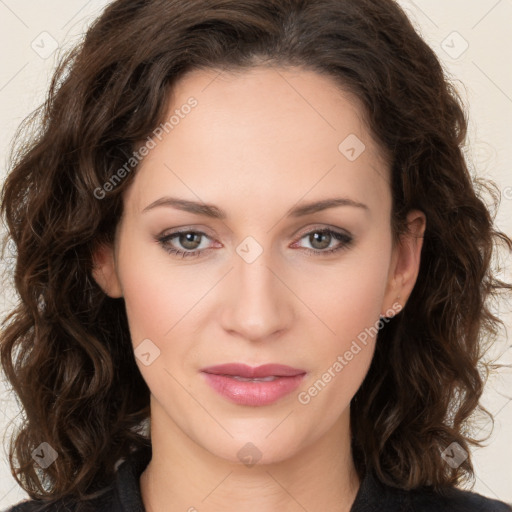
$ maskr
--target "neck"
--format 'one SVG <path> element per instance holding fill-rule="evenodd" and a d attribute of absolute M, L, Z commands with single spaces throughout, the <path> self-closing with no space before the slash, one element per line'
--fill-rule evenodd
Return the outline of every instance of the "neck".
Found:
<path fill-rule="evenodd" d="M 151 411 L 151 430 L 152 458 L 140 479 L 141 495 L 147 512 L 161 512 L 172 510 L 211 512 L 221 510 L 228 512 L 248 510 L 293 512 L 306 510 L 310 512 L 329 510 L 339 512 L 349 512 L 357 494 L 360 483 L 353 461 L 350 448 L 349 407 L 340 417 L 333 427 L 309 445 L 286 459 L 264 464 L 246 465 L 218 457 L 197 444 L 175 424 L 152 397 Z"/>

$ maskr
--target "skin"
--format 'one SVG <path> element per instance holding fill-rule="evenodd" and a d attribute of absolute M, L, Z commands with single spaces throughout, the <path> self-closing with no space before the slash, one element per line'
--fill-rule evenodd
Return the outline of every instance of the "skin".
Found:
<path fill-rule="evenodd" d="M 329 78 L 304 69 L 257 67 L 237 73 L 196 69 L 175 85 L 169 116 L 193 95 L 199 104 L 147 154 L 124 197 L 124 210 L 113 247 L 101 246 L 96 252 L 94 277 L 110 297 L 124 297 L 134 349 L 148 338 L 161 352 L 148 366 L 135 359 L 151 391 L 151 431 L 153 458 L 139 482 L 147 511 L 187 510 L 214 511 L 349 511 L 360 485 L 350 451 L 350 402 L 367 373 L 374 351 L 374 336 L 307 405 L 298 402 L 298 392 L 307 391 L 349 348 L 358 335 L 407 300 L 417 279 L 425 220 L 423 212 L 411 211 L 408 217 L 410 233 L 393 247 L 391 232 L 391 194 L 388 163 L 362 121 L 362 110 L 356 99 L 338 88 Z M 252 366 L 273 362 L 303 369 L 308 373 L 298 390 L 270 405 L 257 407 L 233 404 L 210 388 L 199 371 L 202 367 L 229 362 L 243 362 Z M 197 239 L 200 249 L 213 248 L 201 256 L 182 258 L 169 254 L 154 238 L 181 227 L 207 234 Z M 165 206 L 142 210 L 165 195 L 216 205 L 227 213 L 226 219 L 215 219 Z M 287 211 L 296 205 L 332 197 L 348 197 L 369 207 L 340 206 L 296 218 L 287 216 Z M 321 251 L 341 245 L 335 238 L 317 242 L 308 234 L 325 227 L 352 234 L 354 243 L 335 253 L 322 256 Z M 352 162 L 337 147 L 349 134 L 355 134 L 367 148 Z M 263 252 L 250 264 L 235 251 L 248 235 L 256 240 Z M 236 453 L 250 441 L 262 456 L 251 468 L 242 462 Z M 193 245 L 176 236 L 168 245 L 188 252 Z M 319 251 L 319 255 L 307 255 L 306 248 Z"/>

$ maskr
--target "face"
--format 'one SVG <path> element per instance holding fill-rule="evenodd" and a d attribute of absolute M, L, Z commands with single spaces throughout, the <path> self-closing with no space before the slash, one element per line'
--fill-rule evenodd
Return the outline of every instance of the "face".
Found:
<path fill-rule="evenodd" d="M 421 239 L 411 238 L 393 248 L 391 232 L 391 195 L 388 164 L 362 121 L 362 111 L 356 100 L 341 90 L 328 78 L 306 70 L 257 68 L 236 75 L 196 69 L 175 86 L 169 117 L 178 110 L 171 130 L 164 131 L 155 141 L 124 196 L 124 213 L 117 230 L 115 247 L 98 250 L 96 279 L 110 296 L 124 298 L 137 364 L 151 391 L 152 425 L 168 432 L 178 433 L 215 456 L 237 462 L 241 447 L 257 446 L 262 464 L 285 460 L 328 434 L 341 431 L 348 423 L 350 402 L 365 377 L 373 355 L 380 315 L 389 316 L 399 311 L 413 287 L 419 265 Z M 239 378 L 207 375 L 202 369 L 227 363 L 242 363 L 251 367 L 269 364 L 287 365 L 295 370 L 296 377 L 276 377 L 279 371 L 271 370 L 270 382 L 241 382 Z M 425 217 L 413 211 L 408 219 L 421 237 Z M 336 203 L 305 207 L 330 199 Z"/>

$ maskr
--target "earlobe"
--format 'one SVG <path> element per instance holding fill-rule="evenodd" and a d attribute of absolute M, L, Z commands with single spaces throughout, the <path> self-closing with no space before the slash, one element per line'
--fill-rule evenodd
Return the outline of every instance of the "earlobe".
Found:
<path fill-rule="evenodd" d="M 385 298 L 384 306 L 389 309 L 394 304 L 400 302 L 400 310 L 404 307 L 415 285 L 419 272 L 424 233 L 426 228 L 426 218 L 424 213 L 418 210 L 411 210 L 407 216 L 408 231 L 400 237 L 400 241 L 395 250 L 392 267 Z"/>
<path fill-rule="evenodd" d="M 107 295 L 113 298 L 118 298 L 123 296 L 119 279 L 116 272 L 116 265 L 113 248 L 109 245 L 101 244 L 94 249 L 92 261 L 93 265 L 92 270 L 92 275 L 94 279 Z"/>

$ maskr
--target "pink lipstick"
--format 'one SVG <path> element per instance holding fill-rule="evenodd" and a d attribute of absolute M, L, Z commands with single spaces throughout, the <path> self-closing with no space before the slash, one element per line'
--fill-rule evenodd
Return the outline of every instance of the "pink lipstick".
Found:
<path fill-rule="evenodd" d="M 218 393 L 231 401 L 240 405 L 259 406 L 267 405 L 275 402 L 297 388 L 306 374 L 306 371 L 279 364 L 268 364 L 257 367 L 252 367 L 239 363 L 229 363 L 200 369 L 208 384 Z"/>

